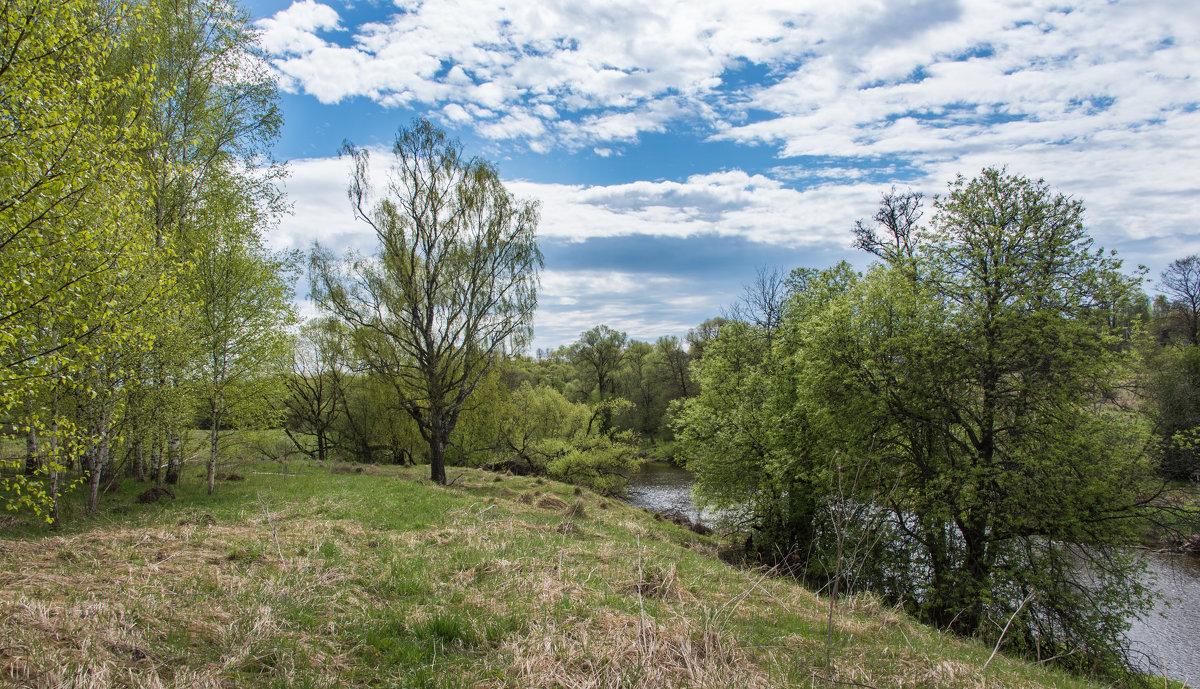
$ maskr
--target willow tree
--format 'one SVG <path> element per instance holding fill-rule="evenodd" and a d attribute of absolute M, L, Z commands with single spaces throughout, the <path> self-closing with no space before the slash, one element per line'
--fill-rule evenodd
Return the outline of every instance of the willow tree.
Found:
<path fill-rule="evenodd" d="M 372 184 L 370 153 L 347 142 L 342 152 L 354 160 L 354 173 L 348 192 L 355 217 L 373 230 L 379 241 L 378 253 L 370 258 L 351 255 L 341 262 L 319 246 L 312 253 L 313 298 L 325 309 L 345 321 L 353 331 L 360 358 L 371 373 L 390 383 L 401 407 L 413 418 L 429 448 L 432 481 L 445 484 L 445 451 L 465 403 L 506 348 L 523 346 L 531 333 L 538 275 L 544 261 L 536 242 L 537 204 L 516 199 L 504 186 L 491 162 L 465 156 L 461 144 L 426 120 L 418 120 L 397 132 L 385 186 L 380 194 Z"/>

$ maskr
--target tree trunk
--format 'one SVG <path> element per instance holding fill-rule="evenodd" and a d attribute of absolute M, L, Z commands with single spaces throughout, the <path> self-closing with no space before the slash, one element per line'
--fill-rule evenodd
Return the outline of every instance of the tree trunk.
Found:
<path fill-rule="evenodd" d="M 104 422 L 105 428 L 100 431 L 100 440 L 95 449 L 92 470 L 89 478 L 90 482 L 89 502 L 88 507 L 89 512 L 98 512 L 99 490 L 103 474 L 107 468 L 109 453 L 109 434 L 106 427 L 106 418 Z"/>
<path fill-rule="evenodd" d="M 58 527 L 58 497 L 59 477 L 58 468 L 59 464 L 58 449 L 58 420 L 59 410 L 58 389 L 55 385 L 52 396 L 52 419 L 51 424 L 49 461 L 50 477 L 50 497 L 51 501 L 49 519 L 51 527 Z"/>
<path fill-rule="evenodd" d="M 212 413 L 212 428 L 210 438 L 210 454 L 207 471 L 207 478 L 208 494 L 210 495 L 214 492 L 215 484 L 215 476 L 217 463 L 218 453 L 220 419 L 219 402 L 214 398 Z"/>
<path fill-rule="evenodd" d="M 172 433 L 169 439 L 168 463 L 165 480 L 172 485 L 179 485 L 181 476 L 181 441 L 178 433 Z"/>
<path fill-rule="evenodd" d="M 161 488 L 163 485 L 164 473 L 162 470 L 162 443 L 161 439 L 155 439 L 151 448 L 150 459 L 151 464 L 150 469 L 151 476 L 150 477 L 157 487 Z"/>
<path fill-rule="evenodd" d="M 134 469 L 136 477 L 139 481 L 146 481 L 146 470 L 144 452 L 144 442 L 140 434 L 134 444 Z"/>
<path fill-rule="evenodd" d="M 435 428 L 430 437 L 430 454 L 431 480 L 441 485 L 445 485 L 447 482 L 445 467 L 445 453 L 446 441 L 439 428 Z"/>
<path fill-rule="evenodd" d="M 27 476 L 33 476 L 37 474 L 41 464 L 38 454 L 38 439 L 36 429 L 30 428 L 27 437 L 26 447 L 27 451 L 24 473 Z"/>

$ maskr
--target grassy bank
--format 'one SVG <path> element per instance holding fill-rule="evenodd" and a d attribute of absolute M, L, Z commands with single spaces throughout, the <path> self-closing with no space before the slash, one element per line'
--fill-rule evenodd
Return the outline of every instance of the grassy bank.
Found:
<path fill-rule="evenodd" d="M 147 505 L 136 503 L 133 482 L 95 517 L 76 520 L 54 535 L 10 525 L 0 541 L 0 683 L 44 687 L 193 687 L 289 686 L 302 687 L 824 687 L 828 602 L 790 581 L 728 566 L 714 556 L 717 543 L 614 501 L 561 484 L 455 468 L 448 489 L 424 481 L 426 468 L 327 468 L 304 462 L 288 466 L 262 462 L 239 470 L 246 480 L 222 482 L 210 498 L 192 475 L 176 500 Z M 846 685 L 885 687 L 1088 687 L 1081 679 L 1000 655 L 984 670 L 992 648 L 933 631 L 868 598 L 845 600 L 834 619 L 832 678 Z"/>

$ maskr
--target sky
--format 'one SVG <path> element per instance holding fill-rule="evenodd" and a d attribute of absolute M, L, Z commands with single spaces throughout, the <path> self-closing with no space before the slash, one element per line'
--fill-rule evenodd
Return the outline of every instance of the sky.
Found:
<path fill-rule="evenodd" d="M 973 177 L 987 166 L 1004 166 L 1084 202 L 1086 225 L 1098 244 L 1118 251 L 1130 268 L 1145 264 L 1153 280 L 1171 261 L 1200 251 L 1200 11 L 1193 0 L 740 0 L 542 0 L 247 0 L 261 44 L 280 82 L 285 124 L 274 155 L 290 162 L 287 189 L 293 210 L 269 236 L 275 248 L 308 250 L 316 240 L 333 249 L 373 253 L 375 236 L 352 216 L 346 196 L 349 163 L 336 155 L 344 140 L 383 151 L 414 117 L 427 117 L 462 141 L 468 153 L 493 160 L 511 193 L 541 203 L 539 242 L 545 256 L 533 347 L 553 349 L 601 322 L 643 340 L 680 335 L 734 303 L 759 268 L 824 267 L 844 258 L 864 270 L 872 258 L 851 247 L 854 220 L 871 217 L 891 187 L 939 195 L 958 174 Z"/>

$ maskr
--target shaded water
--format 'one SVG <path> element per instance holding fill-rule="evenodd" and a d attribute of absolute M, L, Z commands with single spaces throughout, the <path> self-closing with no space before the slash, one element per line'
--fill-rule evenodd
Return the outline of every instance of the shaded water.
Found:
<path fill-rule="evenodd" d="M 1155 581 L 1154 586 L 1161 599 L 1152 613 L 1139 620 L 1133 620 L 1129 636 L 1135 650 L 1145 655 L 1148 668 L 1154 673 L 1200 688 L 1200 557 L 1147 552 L 1143 556 Z M 690 472 L 665 462 L 649 462 L 630 479 L 626 499 L 633 506 L 659 512 L 677 512 L 694 520 L 709 521 L 696 508 L 691 495 L 694 478 Z"/>
<path fill-rule="evenodd" d="M 701 515 L 692 498 L 691 491 L 694 480 L 692 473 L 666 462 L 646 462 L 640 471 L 631 477 L 628 485 L 625 501 L 635 507 L 648 509 L 655 512 L 675 512 L 686 516 L 693 521 L 701 520 Z"/>
<path fill-rule="evenodd" d="M 1161 597 L 1154 612 L 1139 620 L 1134 620 L 1129 635 L 1136 651 L 1147 654 L 1152 672 L 1200 688 L 1200 558 L 1195 556 L 1148 552 L 1143 555 L 1151 573 L 1157 577 L 1154 587 Z"/>

